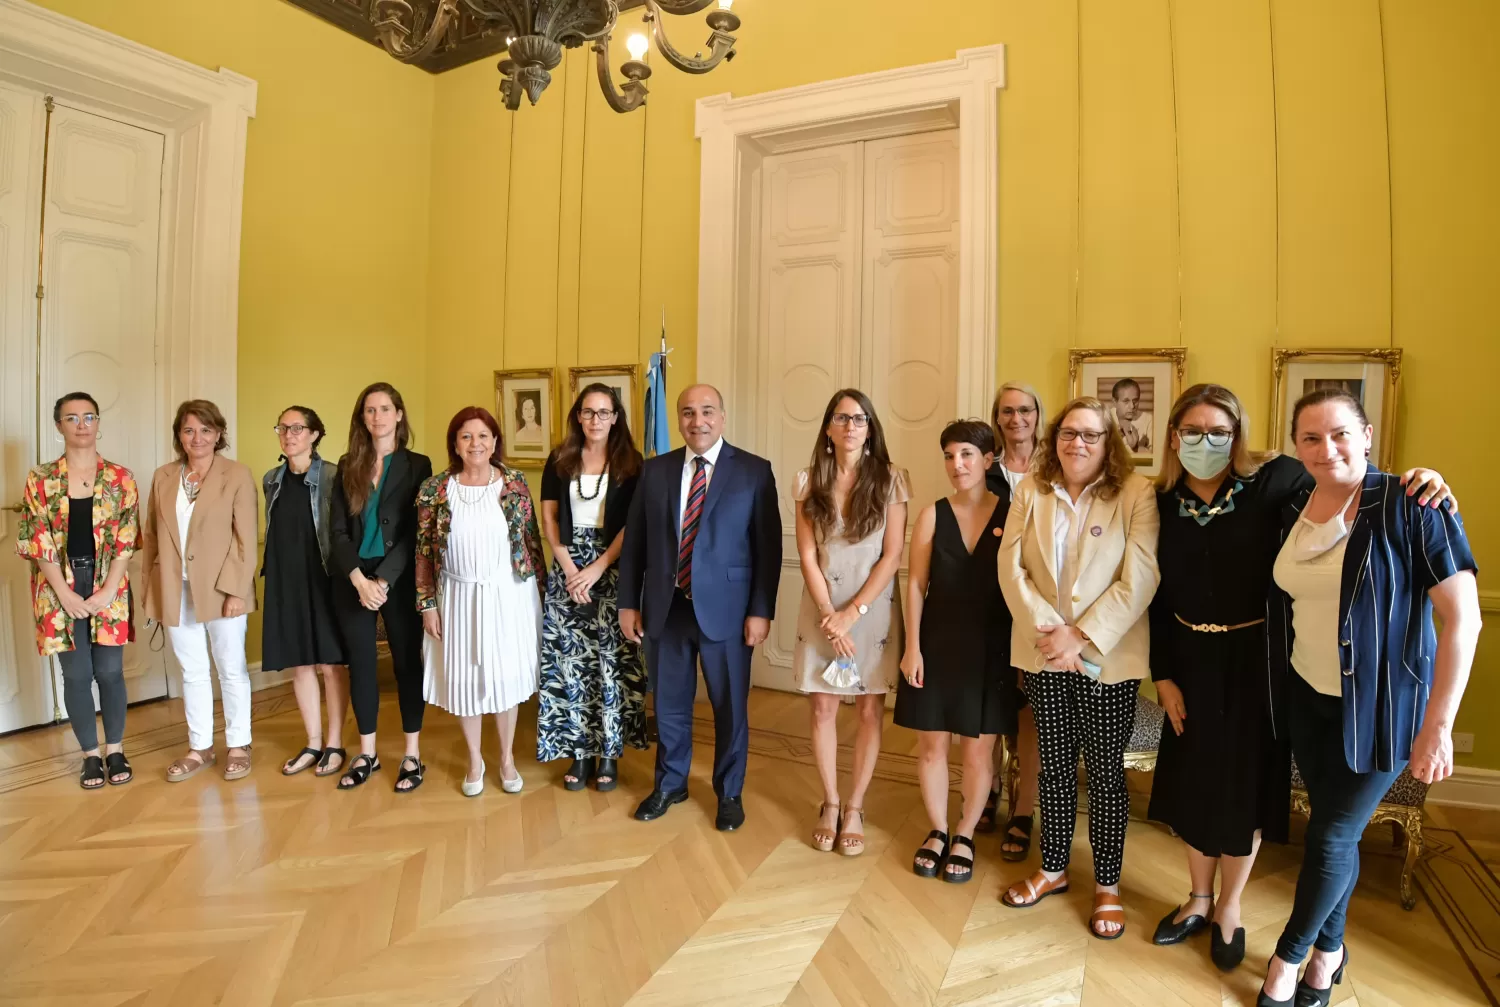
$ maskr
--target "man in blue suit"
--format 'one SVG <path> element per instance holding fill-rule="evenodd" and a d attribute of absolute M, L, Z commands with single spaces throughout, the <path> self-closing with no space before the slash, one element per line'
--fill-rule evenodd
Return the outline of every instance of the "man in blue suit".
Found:
<path fill-rule="evenodd" d="M 686 798 L 692 755 L 692 717 L 699 661 L 715 715 L 714 789 L 719 799 L 715 827 L 731 832 L 745 821 L 741 798 L 748 748 L 747 710 L 752 650 L 767 638 L 774 611 L 782 557 L 782 530 L 773 470 L 768 461 L 723 442 L 725 416 L 722 397 L 713 386 L 696 385 L 683 391 L 678 400 L 678 423 L 687 446 L 646 461 L 630 508 L 620 560 L 619 621 L 626 638 L 644 644 L 655 700 L 658 741 L 654 790 L 634 812 L 637 820 L 652 821 Z"/>

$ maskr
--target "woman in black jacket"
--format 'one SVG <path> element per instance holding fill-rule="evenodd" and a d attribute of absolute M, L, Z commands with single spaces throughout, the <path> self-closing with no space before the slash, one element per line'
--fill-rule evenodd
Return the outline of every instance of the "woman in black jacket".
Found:
<path fill-rule="evenodd" d="M 351 419 L 348 450 L 338 464 L 331 510 L 334 603 L 348 658 L 351 697 L 359 730 L 361 751 L 338 782 L 340 790 L 360 786 L 381 767 L 376 751 L 376 730 L 379 702 L 376 644 L 376 613 L 385 625 L 397 684 L 405 741 L 405 752 L 396 786 L 397 793 L 409 792 L 422 784 L 425 767 L 420 760 L 419 739 L 425 705 L 423 695 L 422 631 L 415 590 L 416 495 L 423 482 L 433 474 L 430 458 L 407 449 L 411 434 L 400 392 L 382 381 L 368 386 L 359 396 Z"/>
<path fill-rule="evenodd" d="M 618 760 L 625 745 L 647 748 L 644 707 L 645 677 L 640 648 L 624 638 L 617 620 L 618 561 L 631 500 L 643 460 L 632 440 L 621 400 L 613 387 L 597 383 L 584 387 L 570 410 L 568 436 L 546 462 L 541 489 L 543 530 L 556 561 L 555 575 L 549 578 L 544 605 L 537 759 L 544 762 L 570 755 L 574 760 L 564 777 L 565 789 L 582 791 L 591 775 L 599 791 L 614 790 L 618 780 Z"/>

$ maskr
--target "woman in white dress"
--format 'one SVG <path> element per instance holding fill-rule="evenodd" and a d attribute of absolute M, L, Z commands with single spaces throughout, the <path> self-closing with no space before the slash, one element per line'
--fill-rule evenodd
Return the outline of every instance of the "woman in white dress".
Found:
<path fill-rule="evenodd" d="M 500 781 L 505 792 L 520 792 L 523 781 L 514 763 L 513 746 L 518 706 L 537 692 L 542 589 L 546 578 L 541 543 L 529 488 L 522 473 L 501 463 L 501 434 L 495 418 L 483 407 L 467 407 L 454 416 L 447 433 L 449 468 L 425 482 L 418 494 L 417 595 L 424 628 L 424 694 L 426 701 L 459 717 L 469 751 L 470 766 L 461 789 L 466 796 L 477 796 L 484 788 L 485 765 L 481 752 L 483 716 L 494 714 L 500 738 Z"/>

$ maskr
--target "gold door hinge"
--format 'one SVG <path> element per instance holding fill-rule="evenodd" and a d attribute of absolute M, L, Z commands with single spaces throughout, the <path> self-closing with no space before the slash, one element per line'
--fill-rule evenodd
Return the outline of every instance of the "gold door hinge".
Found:
<path fill-rule="evenodd" d="M 45 294 L 44 286 L 42 284 L 38 284 L 36 291 L 36 297 L 39 301 L 44 298 Z"/>

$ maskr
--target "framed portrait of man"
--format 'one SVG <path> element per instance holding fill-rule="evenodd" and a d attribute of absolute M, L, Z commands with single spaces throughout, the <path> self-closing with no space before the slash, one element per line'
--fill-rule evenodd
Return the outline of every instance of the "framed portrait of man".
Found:
<path fill-rule="evenodd" d="M 545 462 L 554 445 L 553 368 L 520 370 L 495 371 L 496 416 L 502 428 L 503 446 L 502 457 L 509 465 L 538 466 Z"/>
<path fill-rule="evenodd" d="M 1151 477 L 1159 471 L 1162 457 L 1168 446 L 1167 420 L 1171 406 L 1181 392 L 1186 353 L 1182 346 L 1150 349 L 1106 350 L 1075 349 L 1069 352 L 1069 377 L 1072 397 L 1096 397 L 1113 416 L 1130 451 L 1138 472 Z"/>
<path fill-rule="evenodd" d="M 1347 393 L 1360 402 L 1374 430 L 1372 460 L 1378 467 L 1387 468 L 1393 463 L 1396 406 L 1401 376 L 1402 349 L 1380 348 L 1361 350 L 1276 347 L 1272 352 L 1273 401 L 1271 414 L 1273 427 L 1269 447 L 1291 454 L 1295 453 L 1291 423 L 1292 412 L 1298 399 L 1314 391 L 1329 389 Z"/>

